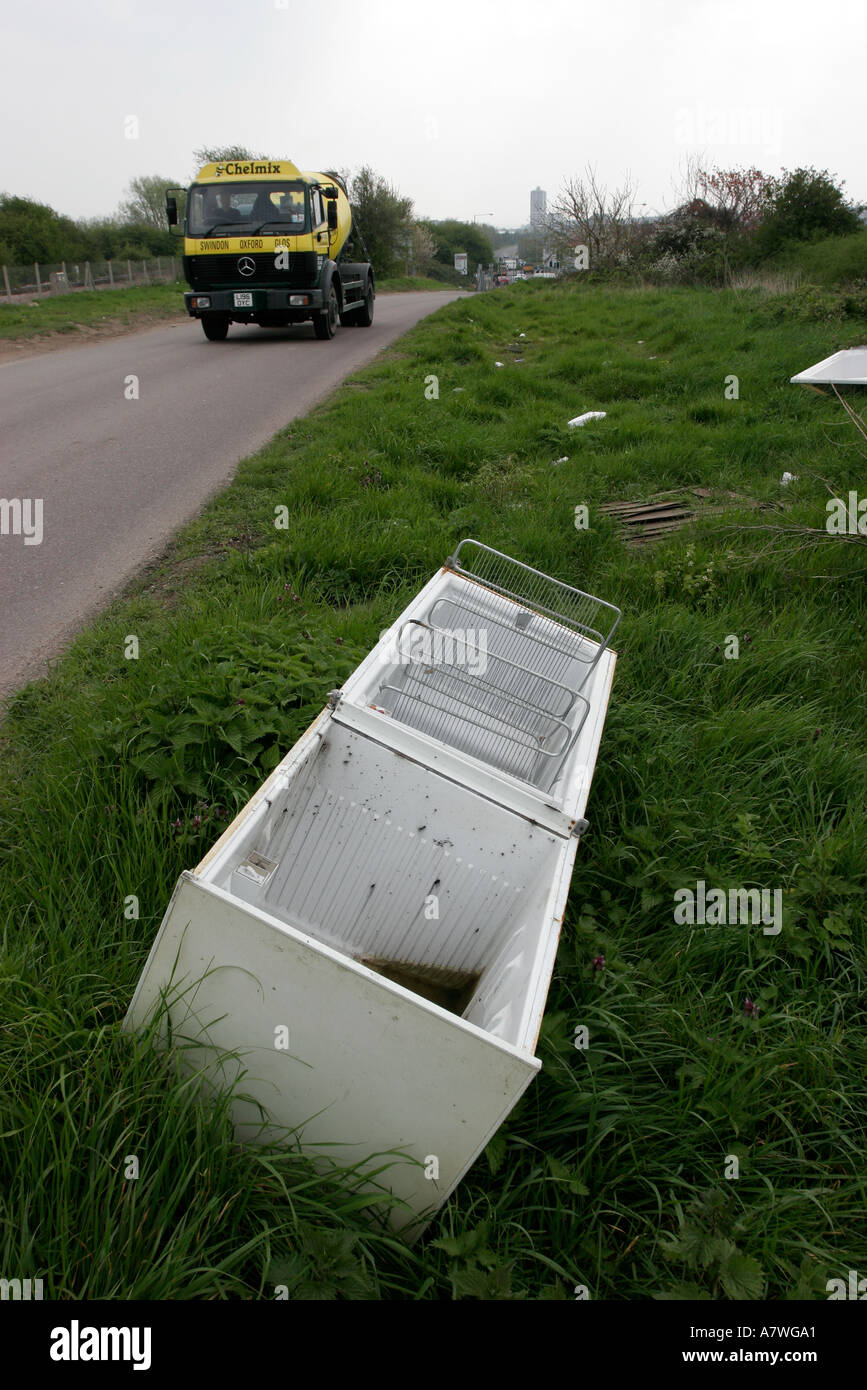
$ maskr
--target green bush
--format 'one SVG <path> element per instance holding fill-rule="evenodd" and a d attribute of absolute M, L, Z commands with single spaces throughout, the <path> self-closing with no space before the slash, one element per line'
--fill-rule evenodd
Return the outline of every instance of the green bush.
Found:
<path fill-rule="evenodd" d="M 784 171 L 782 179 L 778 180 L 767 212 L 755 234 L 753 247 L 760 257 L 777 253 L 787 241 L 809 241 L 828 236 L 843 236 L 859 231 L 860 223 L 856 210 L 846 202 L 842 188 L 834 183 L 826 171 L 818 171 L 812 168 L 799 168 L 793 172 Z"/>

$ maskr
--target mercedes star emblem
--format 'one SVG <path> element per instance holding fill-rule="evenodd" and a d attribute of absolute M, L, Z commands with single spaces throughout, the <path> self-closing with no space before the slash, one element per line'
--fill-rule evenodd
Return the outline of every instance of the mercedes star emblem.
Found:
<path fill-rule="evenodd" d="M 255 262 L 249 255 L 239 258 L 237 265 L 240 274 L 248 277 L 254 275 L 256 268 Z"/>

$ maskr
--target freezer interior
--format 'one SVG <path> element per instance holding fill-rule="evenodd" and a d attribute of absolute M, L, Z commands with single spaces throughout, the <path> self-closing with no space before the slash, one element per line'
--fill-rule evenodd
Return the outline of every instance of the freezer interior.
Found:
<path fill-rule="evenodd" d="M 346 699 L 369 707 L 536 790 L 547 793 L 557 782 L 591 708 L 585 691 L 620 615 L 611 605 L 554 581 L 472 542 L 463 542 L 458 556 L 412 604 L 385 643 L 381 643 L 345 688 Z M 479 576 L 463 569 L 461 561 L 477 565 Z"/>
<path fill-rule="evenodd" d="M 554 833 L 331 718 L 305 758 L 277 777 L 266 796 L 237 822 L 196 875 L 292 927 L 512 1045 L 532 1051 L 541 1019 L 565 891 L 577 841 Z"/>

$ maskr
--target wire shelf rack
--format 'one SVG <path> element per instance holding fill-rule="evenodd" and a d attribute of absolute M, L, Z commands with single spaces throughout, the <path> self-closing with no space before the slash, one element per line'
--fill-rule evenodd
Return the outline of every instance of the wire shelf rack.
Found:
<path fill-rule="evenodd" d="M 556 627 L 563 628 L 583 639 L 573 655 L 591 669 L 610 642 L 622 614 L 616 606 L 551 577 L 472 539 L 464 539 L 446 564 L 449 569 L 549 620 L 555 625 L 544 637 L 548 644 L 568 650 L 568 645 L 556 636 Z"/>
<path fill-rule="evenodd" d="M 400 722 L 542 790 L 550 789 L 584 722 L 590 706 L 580 692 L 619 621 L 620 610 L 474 541 L 464 540 L 446 566 L 459 580 L 448 579 L 423 616 L 410 619 L 399 629 L 397 658 L 384 675 L 373 700 L 374 706 Z"/>
<path fill-rule="evenodd" d="M 397 677 L 386 681 L 379 690 L 378 702 L 393 718 L 513 776 L 541 787 L 550 783 L 579 730 L 589 707 L 583 699 L 579 724 L 574 725 L 508 695 L 458 667 L 441 664 L 432 665 L 409 659 Z"/>
<path fill-rule="evenodd" d="M 472 610 L 472 621 L 484 625 L 466 628 L 461 624 L 469 612 L 465 606 L 439 600 L 432 606 L 429 622 L 413 618 L 403 625 L 399 638 L 399 648 L 407 658 L 422 664 L 434 664 L 465 671 L 484 682 L 484 686 L 518 702 L 559 718 L 565 718 L 575 703 L 577 691 L 559 679 L 563 662 L 554 669 L 540 670 L 525 661 L 532 643 L 525 637 L 515 643 L 513 631 L 482 610 Z M 456 618 L 457 622 L 445 623 L 434 620 L 435 615 Z M 537 667 L 555 665 L 551 660 L 538 660 Z M 491 632 L 496 640 L 491 646 Z"/>

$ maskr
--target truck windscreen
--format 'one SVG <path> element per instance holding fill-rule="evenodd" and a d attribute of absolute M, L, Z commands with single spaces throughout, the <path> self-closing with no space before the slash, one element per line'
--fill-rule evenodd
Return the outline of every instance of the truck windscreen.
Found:
<path fill-rule="evenodd" d="M 230 230 L 248 234 L 255 230 L 271 233 L 303 234 L 310 229 L 306 186 L 302 183 L 259 180 L 224 184 L 192 185 L 188 202 L 187 236 L 204 237 L 219 232 L 224 234 Z"/>

